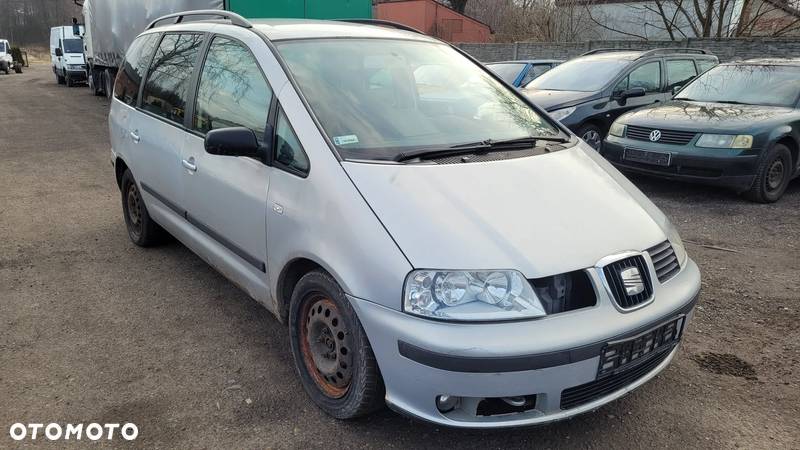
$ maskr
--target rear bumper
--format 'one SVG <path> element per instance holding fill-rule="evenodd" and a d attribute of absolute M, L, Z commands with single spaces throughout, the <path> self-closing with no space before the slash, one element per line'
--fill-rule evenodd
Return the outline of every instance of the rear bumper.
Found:
<path fill-rule="evenodd" d="M 759 154 L 736 155 L 722 154 L 717 156 L 699 155 L 690 155 L 660 146 L 651 151 L 672 153 L 670 165 L 666 167 L 623 160 L 624 150 L 628 143 L 621 139 L 610 137 L 605 140 L 601 151 L 602 155 L 620 170 L 664 178 L 724 187 L 740 192 L 748 190 L 752 185 L 754 181 L 759 159 Z M 630 146 L 642 150 L 650 150 L 647 143 L 631 141 Z"/>
<path fill-rule="evenodd" d="M 425 320 L 360 299 L 349 297 L 368 336 L 386 386 L 386 401 L 391 408 L 403 414 L 441 425 L 466 428 L 498 428 L 540 424 L 564 419 L 593 410 L 626 394 L 651 379 L 668 366 L 678 347 L 666 348 L 609 385 L 599 386 L 598 373 L 601 352 L 607 342 L 633 337 L 673 318 L 684 317 L 684 329 L 689 320 L 698 295 L 700 279 L 697 266 L 691 260 L 683 270 L 665 284 L 656 286 L 656 300 L 643 309 L 621 314 L 607 297 L 599 297 L 597 306 L 530 321 L 478 324 L 462 324 Z M 499 399 L 504 397 L 522 397 L 535 399 L 535 406 L 525 410 L 493 415 L 477 414 L 478 404 L 485 399 Z M 461 406 L 449 412 L 440 412 L 435 399 L 441 395 L 462 397 Z M 594 390 L 597 394 L 567 405 L 567 394 L 577 390 Z"/>

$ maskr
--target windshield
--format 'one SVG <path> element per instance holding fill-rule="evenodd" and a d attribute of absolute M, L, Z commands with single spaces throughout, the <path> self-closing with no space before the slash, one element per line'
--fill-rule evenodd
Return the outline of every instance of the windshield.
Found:
<path fill-rule="evenodd" d="M 720 65 L 703 74 L 684 88 L 675 98 L 687 100 L 709 102 L 729 102 L 770 106 L 793 106 L 797 101 L 800 94 L 800 67 L 768 65 Z"/>
<path fill-rule="evenodd" d="M 559 136 L 559 130 L 538 114 L 515 94 L 471 61 L 445 44 L 405 40 L 367 39 L 308 40 L 277 42 L 278 47 L 298 85 L 324 129 L 343 157 L 354 159 L 391 159 L 410 149 L 438 148 L 484 140 L 503 140 L 534 136 Z"/>
<path fill-rule="evenodd" d="M 561 64 L 546 72 L 527 85 L 526 88 L 544 90 L 573 91 L 591 92 L 600 90 L 607 84 L 631 62 L 625 59 L 617 59 L 577 58 Z"/>
<path fill-rule="evenodd" d="M 498 64 L 488 64 L 487 67 L 494 72 L 509 84 L 513 84 L 516 79 L 519 75 L 522 70 L 525 66 L 525 64 L 517 63 L 502 63 Z"/>
<path fill-rule="evenodd" d="M 6 51 L 6 46 L 5 42 L 0 42 L 0 53 L 5 53 Z"/>
<path fill-rule="evenodd" d="M 81 39 L 65 39 L 63 42 L 63 50 L 65 54 L 74 53 L 83 53 L 83 43 Z"/>

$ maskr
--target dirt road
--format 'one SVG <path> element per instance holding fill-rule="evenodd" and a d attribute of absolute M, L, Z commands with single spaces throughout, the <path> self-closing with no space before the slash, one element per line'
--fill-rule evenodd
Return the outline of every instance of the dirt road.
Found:
<path fill-rule="evenodd" d="M 372 447 L 507 448 L 519 447 L 668 448 L 800 448 L 800 180 L 794 180 L 785 198 L 776 205 L 755 205 L 725 191 L 659 181 L 635 180 L 675 222 L 703 273 L 703 295 L 679 356 L 663 374 L 632 394 L 591 414 L 551 426 L 491 432 L 447 430 L 407 419 L 387 410 L 369 419 L 344 423 L 325 416 L 309 401 L 295 375 L 288 349 L 288 331 L 262 308 L 180 244 L 145 250 L 132 246 L 126 235 L 108 150 L 107 101 L 92 96 L 87 89 L 57 86 L 49 67 L 40 64 L 20 75 L 0 76 L 0 398 L 0 448 L 20 445 L 8 437 L 11 423 L 136 422 L 140 431 L 134 446 L 153 448 L 197 447 L 350 448 Z M 26 444 L 64 445 L 37 440 Z M 111 444 L 131 447 L 123 440 Z"/>

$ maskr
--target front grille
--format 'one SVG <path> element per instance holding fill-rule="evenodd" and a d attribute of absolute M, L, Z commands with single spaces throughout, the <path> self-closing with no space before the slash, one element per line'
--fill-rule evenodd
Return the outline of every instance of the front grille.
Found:
<path fill-rule="evenodd" d="M 659 130 L 661 134 L 660 139 L 654 142 L 667 144 L 682 145 L 686 145 L 695 137 L 696 133 L 688 131 L 664 130 L 654 128 L 635 126 L 629 126 L 626 127 L 626 137 L 630 139 L 646 141 L 650 141 L 650 135 L 652 131 Z"/>
<path fill-rule="evenodd" d="M 656 354 L 644 362 L 625 371 L 581 385 L 564 390 L 561 395 L 561 409 L 570 409 L 585 404 L 602 397 L 610 394 L 636 381 L 645 376 L 653 370 L 668 357 L 675 345 L 669 347 L 665 347 L 660 353 Z"/>
<path fill-rule="evenodd" d="M 626 309 L 634 307 L 650 299 L 653 293 L 652 284 L 645 260 L 641 255 L 636 255 L 625 259 L 608 264 L 603 269 L 604 275 L 615 300 L 619 306 Z M 639 271 L 640 280 L 643 285 L 643 290 L 635 294 L 628 294 L 626 289 L 625 282 L 623 279 L 622 272 L 631 268 L 635 268 Z"/>
<path fill-rule="evenodd" d="M 669 241 L 664 241 L 664 242 L 647 250 L 652 260 L 658 280 L 662 283 L 667 281 L 677 274 L 680 270 L 680 266 L 674 250 Z"/>

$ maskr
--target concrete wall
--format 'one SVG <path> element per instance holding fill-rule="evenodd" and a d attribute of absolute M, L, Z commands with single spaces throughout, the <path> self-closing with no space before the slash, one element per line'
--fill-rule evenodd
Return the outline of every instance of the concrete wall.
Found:
<path fill-rule="evenodd" d="M 796 38 L 777 39 L 773 38 L 733 38 L 729 39 L 692 39 L 681 41 L 593 41 L 574 43 L 528 43 L 524 42 L 514 43 L 457 44 L 463 49 L 479 60 L 485 62 L 520 59 L 541 58 L 569 59 L 592 49 L 601 48 L 619 48 L 642 49 L 661 47 L 680 47 L 702 48 L 708 50 L 719 57 L 720 61 L 766 57 L 787 58 L 800 58 L 800 39 Z"/>

